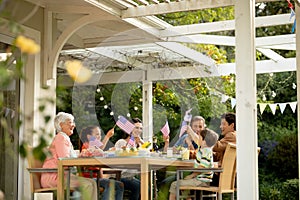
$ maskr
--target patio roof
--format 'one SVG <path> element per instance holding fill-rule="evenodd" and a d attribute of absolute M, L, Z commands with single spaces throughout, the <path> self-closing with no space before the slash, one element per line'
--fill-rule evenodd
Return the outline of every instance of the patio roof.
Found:
<path fill-rule="evenodd" d="M 58 24 L 58 28 L 60 32 L 66 30 L 68 26 L 86 15 L 95 15 L 99 20 L 88 24 L 76 31 L 67 41 L 60 56 L 60 62 L 69 57 L 83 59 L 86 65 L 90 67 L 96 73 L 103 72 L 104 68 L 108 71 L 119 71 L 139 69 L 145 69 L 145 63 L 150 60 L 154 62 L 149 66 L 154 68 L 175 67 L 213 66 L 211 59 L 201 53 L 191 50 L 187 53 L 187 47 L 180 43 L 211 44 L 222 46 L 235 46 L 235 37 L 229 36 L 224 36 L 217 33 L 235 29 L 234 20 L 230 20 L 179 26 L 173 26 L 153 15 L 183 11 L 189 11 L 209 8 L 229 6 L 233 5 L 233 1 L 224 0 L 207 2 L 195 0 L 158 1 L 154 0 L 149 1 L 141 0 L 134 1 L 130 0 L 66 0 L 62 2 L 58 0 L 46 1 L 48 0 L 27 0 L 46 8 L 53 13 L 55 18 L 59 19 Z M 257 73 L 276 72 L 295 70 L 295 58 L 284 58 L 273 50 L 277 49 L 284 50 L 295 50 L 295 34 L 257 37 L 256 40 L 256 49 L 271 60 L 257 61 Z M 269 16 L 256 17 L 255 22 L 255 27 L 261 27 L 274 26 L 295 23 L 290 18 L 290 13 Z M 218 64 L 218 72 L 214 75 L 223 75 L 231 73 L 235 73 L 235 63 Z M 64 72 L 62 62 L 58 66 L 58 71 L 60 74 Z M 269 2 L 275 0 L 259 0 L 255 2 Z M 146 61 L 144 63 L 136 61 Z M 94 55 L 98 56 L 97 60 Z"/>

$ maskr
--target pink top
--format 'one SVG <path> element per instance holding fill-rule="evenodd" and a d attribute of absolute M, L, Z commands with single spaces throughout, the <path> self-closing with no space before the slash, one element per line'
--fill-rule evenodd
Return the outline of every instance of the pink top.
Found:
<path fill-rule="evenodd" d="M 43 165 L 43 168 L 57 168 L 58 166 L 58 158 L 71 157 L 73 151 L 73 147 L 69 137 L 65 133 L 61 132 L 60 131 L 54 138 L 49 148 L 50 151 L 52 155 L 52 157 L 48 157 L 45 161 Z M 56 187 L 57 187 L 57 177 L 58 179 L 57 173 L 42 173 L 41 178 L 41 185 L 43 188 Z"/>

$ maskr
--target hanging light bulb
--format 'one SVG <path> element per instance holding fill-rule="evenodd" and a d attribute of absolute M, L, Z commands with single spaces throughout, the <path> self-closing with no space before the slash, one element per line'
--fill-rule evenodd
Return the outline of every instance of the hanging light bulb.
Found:
<path fill-rule="evenodd" d="M 127 117 L 130 117 L 131 116 L 130 113 L 127 113 Z"/>
<path fill-rule="evenodd" d="M 138 109 L 137 105 L 136 107 L 135 105 L 134 110 L 137 111 Z"/>
<path fill-rule="evenodd" d="M 266 96 L 264 94 L 262 97 L 263 102 L 264 101 L 266 101 Z"/>
<path fill-rule="evenodd" d="M 104 109 L 107 109 L 108 107 L 108 105 L 104 105 Z"/>
<path fill-rule="evenodd" d="M 100 93 L 100 88 L 97 88 L 96 92 L 97 90 L 97 93 Z"/>
<path fill-rule="evenodd" d="M 104 100 L 104 99 L 103 95 L 102 97 L 99 98 L 101 102 L 102 101 Z"/>
<path fill-rule="evenodd" d="M 271 95 L 273 98 L 276 97 L 276 93 L 273 91 L 272 90 Z"/>
<path fill-rule="evenodd" d="M 113 116 L 114 114 L 114 112 L 110 112 L 110 115 Z"/>
<path fill-rule="evenodd" d="M 292 86 L 293 89 L 296 89 L 297 87 L 295 83 L 293 83 Z"/>

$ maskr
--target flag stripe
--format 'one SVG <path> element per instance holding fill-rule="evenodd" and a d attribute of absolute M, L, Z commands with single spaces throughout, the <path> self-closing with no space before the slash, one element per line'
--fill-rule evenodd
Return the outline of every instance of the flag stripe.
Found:
<path fill-rule="evenodd" d="M 162 127 L 161 132 L 162 132 L 164 136 L 168 136 L 170 132 L 170 127 L 169 129 L 168 121 L 166 121 L 165 125 Z"/>

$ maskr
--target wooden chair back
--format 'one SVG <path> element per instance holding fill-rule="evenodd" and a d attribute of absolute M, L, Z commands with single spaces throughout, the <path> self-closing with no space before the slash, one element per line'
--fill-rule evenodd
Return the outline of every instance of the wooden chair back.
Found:
<path fill-rule="evenodd" d="M 32 147 L 28 147 L 27 150 L 27 154 L 28 168 L 31 169 L 42 168 L 43 164 L 43 162 L 39 160 L 34 158 L 32 151 Z M 31 193 L 34 193 L 36 189 L 38 189 L 42 188 L 41 185 L 40 181 L 41 179 L 41 173 L 34 172 L 36 173 L 30 173 L 30 181 Z"/>
<path fill-rule="evenodd" d="M 33 195 L 34 193 L 43 192 L 52 192 L 57 190 L 57 188 L 56 187 L 50 188 L 42 188 L 41 183 L 41 174 L 43 173 L 50 172 L 54 172 L 58 170 L 56 169 L 50 169 L 42 168 L 43 166 L 43 162 L 38 159 L 35 158 L 33 154 L 33 148 L 29 146 L 28 148 L 27 146 L 27 154 L 28 168 L 27 168 L 30 173 L 30 182 L 31 194 Z"/>
<path fill-rule="evenodd" d="M 219 191 L 226 192 L 234 191 L 235 180 L 236 170 L 236 145 L 234 144 L 228 143 L 228 144 L 224 153 L 224 155 L 222 163 L 223 172 L 221 174 L 220 172 L 219 187 Z"/>

